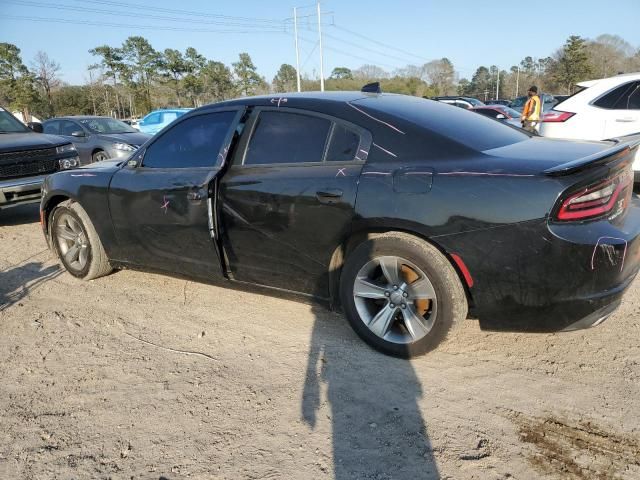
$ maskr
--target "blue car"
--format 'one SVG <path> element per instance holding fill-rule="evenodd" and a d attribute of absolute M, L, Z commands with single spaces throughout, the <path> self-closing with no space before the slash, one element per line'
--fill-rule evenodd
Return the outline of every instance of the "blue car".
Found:
<path fill-rule="evenodd" d="M 166 109 L 153 111 L 146 115 L 138 124 L 138 128 L 140 132 L 154 135 L 175 120 L 192 109 L 188 108 L 179 108 L 177 109 Z"/>

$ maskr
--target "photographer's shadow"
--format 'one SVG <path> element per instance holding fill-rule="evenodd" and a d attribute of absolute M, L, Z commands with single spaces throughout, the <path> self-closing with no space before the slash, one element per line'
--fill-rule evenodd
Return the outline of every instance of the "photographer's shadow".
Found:
<path fill-rule="evenodd" d="M 53 265 L 46 267 L 40 262 L 29 262 L 29 263 L 12 267 L 4 271 L 0 272 L 0 311 L 4 310 L 14 304 L 19 302 L 45 283 L 59 276 L 64 271 L 57 265 Z"/>
<path fill-rule="evenodd" d="M 333 455 L 335 480 L 353 480 L 363 478 L 390 479 L 436 479 L 440 478 L 418 401 L 422 396 L 422 387 L 409 361 L 390 357 L 373 351 L 356 338 L 344 317 L 318 306 L 314 308 L 315 320 L 311 341 L 302 402 L 302 418 L 311 428 L 315 428 L 323 402 L 327 401 L 329 411 L 323 412 L 330 416 L 332 427 Z M 327 399 L 321 398 L 320 382 L 326 384 Z"/>

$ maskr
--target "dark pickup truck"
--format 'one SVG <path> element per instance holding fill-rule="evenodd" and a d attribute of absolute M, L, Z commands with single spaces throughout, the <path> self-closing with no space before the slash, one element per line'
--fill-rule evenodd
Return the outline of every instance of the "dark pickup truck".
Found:
<path fill-rule="evenodd" d="M 34 124 L 34 130 L 25 126 L 9 112 L 0 107 L 0 210 L 9 207 L 26 203 L 39 203 L 41 195 L 41 186 L 45 177 L 51 173 L 72 168 L 79 166 L 79 159 L 75 147 L 67 140 L 57 136 L 40 133 L 42 129 L 42 125 Z"/>

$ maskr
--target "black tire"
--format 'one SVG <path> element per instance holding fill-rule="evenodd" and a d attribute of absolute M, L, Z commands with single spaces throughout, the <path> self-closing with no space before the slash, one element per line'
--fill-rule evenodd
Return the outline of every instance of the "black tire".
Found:
<path fill-rule="evenodd" d="M 92 162 L 98 162 L 103 161 L 109 159 L 109 158 L 108 154 L 104 151 L 102 150 L 98 150 L 92 154 Z"/>
<path fill-rule="evenodd" d="M 349 255 L 344 265 L 340 280 L 340 294 L 342 306 L 347 318 L 355 332 L 372 347 L 386 354 L 406 358 L 424 354 L 435 348 L 446 339 L 449 332 L 466 318 L 468 309 L 466 294 L 457 273 L 449 261 L 438 249 L 426 242 L 411 235 L 399 232 L 392 232 L 375 236 L 358 245 Z M 363 268 L 377 258 L 399 257 L 410 262 L 419 268 L 429 280 L 436 296 L 437 307 L 429 331 L 421 338 L 415 341 L 409 335 L 407 343 L 396 343 L 383 338 L 372 331 L 358 311 L 354 294 L 356 278 Z M 403 320 L 405 312 L 399 311 L 402 315 L 395 317 L 394 323 L 400 331 L 410 332 Z M 387 299 L 381 299 L 376 302 L 386 302 L 387 307 L 391 302 Z"/>
<path fill-rule="evenodd" d="M 78 202 L 66 201 L 56 206 L 51 215 L 49 231 L 52 245 L 61 263 L 70 274 L 83 280 L 91 280 L 109 274 L 112 270 L 105 251 L 98 235 L 88 215 Z M 65 259 L 63 241 L 56 232 L 69 217 L 76 220 L 81 230 L 83 242 L 86 246 L 86 263 L 82 266 L 75 266 Z"/>

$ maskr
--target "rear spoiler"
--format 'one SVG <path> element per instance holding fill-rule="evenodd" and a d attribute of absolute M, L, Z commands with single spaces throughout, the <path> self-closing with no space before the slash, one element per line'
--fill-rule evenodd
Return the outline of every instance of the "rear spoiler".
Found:
<path fill-rule="evenodd" d="M 629 154 L 640 145 L 640 134 L 635 134 L 624 137 L 608 140 L 617 144 L 600 152 L 599 152 L 555 166 L 544 171 L 543 173 L 550 176 L 559 176 L 571 174 L 588 168 L 613 162 Z"/>

